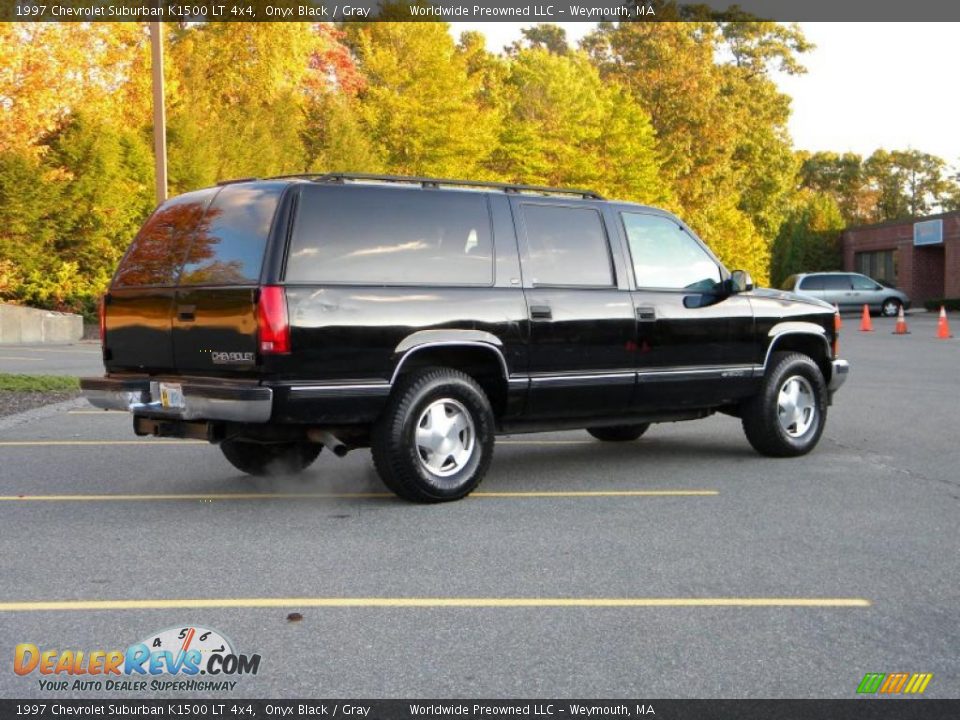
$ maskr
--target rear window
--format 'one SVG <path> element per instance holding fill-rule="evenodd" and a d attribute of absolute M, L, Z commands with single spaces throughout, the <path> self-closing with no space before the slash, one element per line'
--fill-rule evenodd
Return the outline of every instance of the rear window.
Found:
<path fill-rule="evenodd" d="M 852 286 L 850 276 L 846 275 L 827 275 L 823 277 L 823 289 L 828 291 L 833 290 L 850 290 Z"/>
<path fill-rule="evenodd" d="M 257 283 L 267 241 L 284 183 L 268 184 L 238 184 L 224 186 L 215 198 L 194 236 L 180 278 L 180 285 L 216 285 Z"/>
<path fill-rule="evenodd" d="M 493 255 L 490 219 L 486 196 L 476 192 L 438 191 L 372 187 L 303 185 L 288 255 L 285 279 L 291 282 L 377 284 L 445 284 L 489 285 L 493 280 Z"/>
<path fill-rule="evenodd" d="M 799 286 L 799 289 L 806 290 L 824 290 L 824 276 L 807 276 L 802 279 Z"/>
<path fill-rule="evenodd" d="M 164 202 L 147 221 L 131 245 L 119 266 L 114 284 L 121 287 L 150 286 L 169 286 L 174 284 L 179 267 L 186 254 L 195 229 L 200 225 L 212 196 L 216 193 L 216 189 L 206 189 L 184 194 Z"/>

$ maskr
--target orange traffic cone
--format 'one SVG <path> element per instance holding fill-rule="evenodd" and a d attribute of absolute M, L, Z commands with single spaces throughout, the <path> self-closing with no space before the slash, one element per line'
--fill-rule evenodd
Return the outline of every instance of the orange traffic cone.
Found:
<path fill-rule="evenodd" d="M 860 331 L 865 332 L 873 332 L 872 322 L 870 314 L 868 305 L 864 303 L 860 329 Z"/>
<path fill-rule="evenodd" d="M 842 321 L 840 313 L 839 306 L 835 304 L 834 328 L 835 332 L 841 330 L 842 326 Z"/>
<path fill-rule="evenodd" d="M 895 328 L 892 334 L 901 335 L 910 334 L 906 322 L 903 307 L 900 306 Z"/>
<path fill-rule="evenodd" d="M 941 305 L 941 308 L 938 322 L 937 337 L 939 339 L 948 339 L 953 337 L 950 332 L 946 314 L 945 307 Z"/>

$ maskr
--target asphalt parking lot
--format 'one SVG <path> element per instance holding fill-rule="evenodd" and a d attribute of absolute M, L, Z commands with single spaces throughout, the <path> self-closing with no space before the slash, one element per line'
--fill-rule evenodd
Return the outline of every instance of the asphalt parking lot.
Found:
<path fill-rule="evenodd" d="M 893 319 L 874 319 L 875 333 L 859 334 L 855 317 L 846 317 L 840 352 L 853 364 L 817 451 L 802 459 L 770 460 L 753 454 L 737 421 L 723 415 L 696 422 L 655 426 L 636 444 L 603 444 L 580 432 L 501 438 L 491 471 L 475 497 L 443 506 L 414 506 L 385 495 L 365 450 L 341 460 L 326 452 L 302 479 L 255 480 L 238 474 L 212 446 L 134 438 L 127 415 L 61 408 L 0 430 L 0 648 L 0 697 L 103 697 L 120 693 L 42 692 L 35 675 L 20 678 L 11 671 L 12 648 L 23 641 L 58 649 L 120 649 L 166 627 L 202 626 L 219 630 L 243 653 L 262 655 L 259 674 L 240 678 L 232 697 L 852 697 L 865 672 L 933 672 L 926 697 L 960 697 L 960 455 L 956 419 L 960 389 L 960 340 L 935 340 L 935 314 L 912 315 L 910 337 L 893 336 Z"/>
<path fill-rule="evenodd" d="M 97 343 L 86 341 L 75 344 L 53 346 L 47 345 L 0 345 L 0 373 L 20 373 L 46 375 L 95 375 L 103 373 L 100 347 Z"/>

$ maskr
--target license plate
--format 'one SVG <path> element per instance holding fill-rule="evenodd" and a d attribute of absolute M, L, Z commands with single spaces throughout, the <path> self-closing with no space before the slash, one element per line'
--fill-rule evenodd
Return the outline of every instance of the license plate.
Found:
<path fill-rule="evenodd" d="M 184 401 L 181 384 L 160 383 L 160 394 L 161 404 L 163 408 L 180 409 L 184 408 Z"/>

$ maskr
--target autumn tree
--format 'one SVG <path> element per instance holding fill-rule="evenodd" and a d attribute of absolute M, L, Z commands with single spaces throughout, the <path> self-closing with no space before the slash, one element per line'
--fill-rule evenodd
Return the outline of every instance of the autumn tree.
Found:
<path fill-rule="evenodd" d="M 495 145 L 497 118 L 495 110 L 481 102 L 482 85 L 479 78 L 468 73 L 466 56 L 456 46 L 445 23 L 398 22 L 391 23 L 347 24 L 347 37 L 367 84 L 359 94 L 359 121 L 383 167 L 400 174 L 472 177 L 482 176 L 485 163 Z"/>
<path fill-rule="evenodd" d="M 603 23 L 582 43 L 606 78 L 626 85 L 650 113 L 663 157 L 663 173 L 675 190 L 675 206 L 727 263 L 750 270 L 762 283 L 767 277 L 769 246 L 783 219 L 796 169 L 786 125 L 789 115 L 789 100 L 779 92 L 768 74 L 772 65 L 791 73 L 803 70 L 795 55 L 809 48 L 797 27 L 714 19 L 710 14 L 682 23 Z"/>
<path fill-rule="evenodd" d="M 558 186 L 587 187 L 622 198 L 646 202 L 662 202 L 670 195 L 659 175 L 659 162 L 653 130 L 648 114 L 624 89 L 615 84 L 603 82 L 585 54 L 580 52 L 558 55 L 541 48 L 519 50 L 510 58 L 508 75 L 505 82 L 506 115 L 496 151 L 489 164 L 497 176 L 509 181 Z"/>

